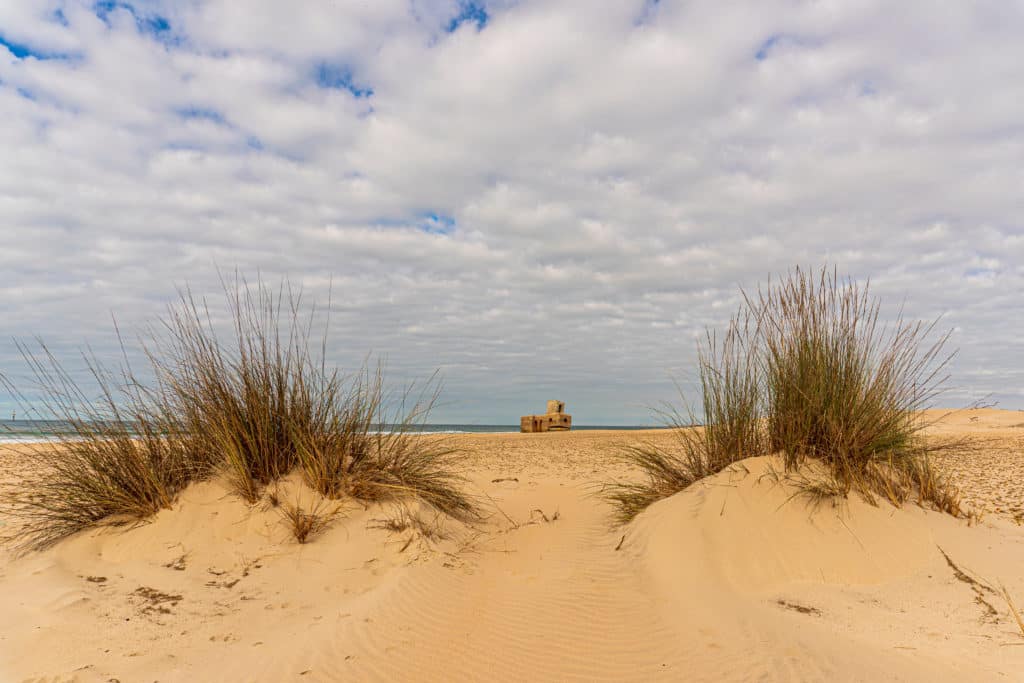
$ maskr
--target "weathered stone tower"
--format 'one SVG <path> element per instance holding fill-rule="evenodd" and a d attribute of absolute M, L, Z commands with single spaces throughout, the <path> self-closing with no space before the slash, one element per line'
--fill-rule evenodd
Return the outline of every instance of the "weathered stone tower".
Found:
<path fill-rule="evenodd" d="M 564 412 L 565 406 L 564 402 L 557 400 L 548 400 L 547 405 L 547 413 L 542 415 L 529 415 L 521 417 L 521 432 L 525 433 L 555 431 L 567 431 L 571 429 L 572 417 Z"/>

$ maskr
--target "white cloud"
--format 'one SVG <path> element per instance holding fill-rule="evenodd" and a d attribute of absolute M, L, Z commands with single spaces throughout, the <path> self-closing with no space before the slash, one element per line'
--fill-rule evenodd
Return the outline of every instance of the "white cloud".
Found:
<path fill-rule="evenodd" d="M 0 10 L 0 250 L 2 315 L 8 335 L 41 334 L 63 350 L 87 340 L 112 359 L 111 310 L 124 327 L 141 326 L 173 298 L 176 282 L 212 294 L 219 267 L 293 278 L 321 300 L 333 280 L 336 361 L 350 367 L 370 351 L 387 353 L 397 378 L 424 377 L 440 365 L 450 393 L 438 419 L 511 421 L 550 395 L 564 398 L 582 422 L 643 420 L 646 405 L 672 396 L 671 376 L 691 371 L 694 339 L 705 325 L 722 324 L 739 302 L 738 287 L 750 288 L 793 265 L 831 262 L 860 280 L 870 277 L 890 316 L 903 301 L 909 316 L 942 316 L 960 350 L 952 381 L 964 396 L 991 393 L 1011 407 L 1023 407 L 1019 341 L 1024 335 L 1024 125 L 1024 13 L 1012 3 L 949 5 L 877 2 L 607 3 L 562 0 L 487 3 L 488 22 L 481 29 L 466 2 L 147 2 L 6 4 Z M 11 344 L 0 345 L 0 370 L 22 374 Z M 466 20 L 451 34 L 444 31 L 461 11 Z"/>

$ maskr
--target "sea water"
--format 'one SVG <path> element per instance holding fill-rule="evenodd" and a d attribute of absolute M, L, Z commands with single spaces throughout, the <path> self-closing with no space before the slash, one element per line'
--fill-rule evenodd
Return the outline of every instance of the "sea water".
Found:
<path fill-rule="evenodd" d="M 75 437 L 75 430 L 70 423 L 58 420 L 9 420 L 0 420 L 0 443 L 27 443 L 56 441 Z M 406 431 L 412 433 L 512 433 L 519 432 L 519 425 L 439 423 L 414 425 Z M 573 431 L 599 430 L 632 430 L 657 428 L 657 425 L 573 425 Z"/>

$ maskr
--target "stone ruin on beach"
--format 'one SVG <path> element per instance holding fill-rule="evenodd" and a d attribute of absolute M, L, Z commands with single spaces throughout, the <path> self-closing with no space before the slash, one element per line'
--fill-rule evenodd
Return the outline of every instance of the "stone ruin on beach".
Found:
<path fill-rule="evenodd" d="M 571 429 L 572 417 L 564 412 L 565 403 L 558 400 L 548 400 L 547 405 L 547 413 L 540 415 L 527 415 L 521 417 L 521 432 L 526 433 L 556 431 L 567 431 Z"/>

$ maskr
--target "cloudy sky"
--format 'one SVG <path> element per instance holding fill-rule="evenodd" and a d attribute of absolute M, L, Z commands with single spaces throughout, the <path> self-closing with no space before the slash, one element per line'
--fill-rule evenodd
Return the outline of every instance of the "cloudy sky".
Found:
<path fill-rule="evenodd" d="M 141 329 L 187 284 L 199 294 L 218 291 L 218 269 L 289 280 L 322 302 L 332 286 L 332 361 L 353 368 L 368 353 L 384 354 L 396 382 L 441 372 L 447 389 L 436 421 L 511 423 L 558 396 L 582 424 L 646 422 L 649 404 L 674 396 L 673 380 L 692 376 L 695 340 L 706 326 L 720 326 L 739 303 L 739 292 L 793 266 L 830 264 L 859 280 L 869 279 L 891 317 L 901 302 L 910 317 L 940 317 L 960 353 L 953 367 L 949 405 L 987 394 L 1007 408 L 1024 408 L 1024 4 L 1017 1 L 756 0 L 752 2 L 539 0 L 485 2 L 412 0 L 101 2 L 0 1 L 0 371 L 17 380 L 25 376 L 11 338 L 40 335 L 62 355 L 89 343 L 100 357 L 116 360 L 111 316 L 125 329 Z"/>

